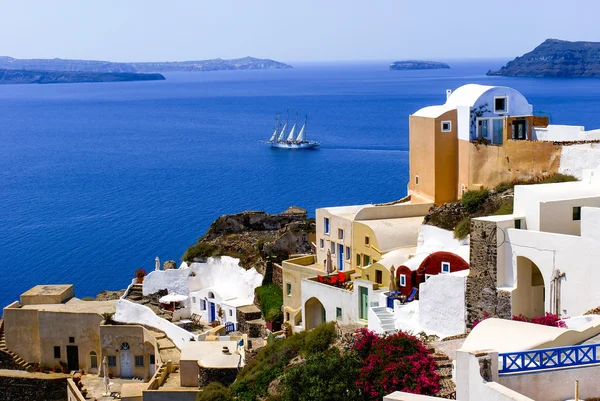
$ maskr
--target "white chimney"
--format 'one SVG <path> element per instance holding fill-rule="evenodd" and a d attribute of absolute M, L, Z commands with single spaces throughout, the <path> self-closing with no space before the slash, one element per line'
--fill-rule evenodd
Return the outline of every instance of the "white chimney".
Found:
<path fill-rule="evenodd" d="M 451 89 L 447 89 L 446 92 L 446 97 L 447 101 L 448 99 L 451 95 L 452 94 L 452 90 Z"/>

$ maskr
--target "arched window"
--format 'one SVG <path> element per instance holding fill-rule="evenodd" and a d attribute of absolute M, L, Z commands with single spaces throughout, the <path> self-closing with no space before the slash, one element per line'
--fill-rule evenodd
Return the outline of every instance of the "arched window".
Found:
<path fill-rule="evenodd" d="M 130 350 L 130 346 L 129 343 L 125 342 L 123 344 L 122 342 L 120 349 L 123 351 L 128 351 Z"/>
<path fill-rule="evenodd" d="M 97 369 L 98 367 L 98 363 L 97 354 L 95 351 L 91 351 L 93 352 L 90 352 L 90 368 L 93 369 Z"/>
<path fill-rule="evenodd" d="M 213 292 L 209 292 L 208 294 L 208 298 L 210 299 L 215 298 L 214 295 L 214 293 Z"/>

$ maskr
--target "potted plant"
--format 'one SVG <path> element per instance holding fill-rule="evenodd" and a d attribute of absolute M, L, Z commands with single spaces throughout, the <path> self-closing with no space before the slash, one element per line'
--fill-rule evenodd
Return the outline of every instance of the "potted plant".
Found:
<path fill-rule="evenodd" d="M 140 268 L 135 271 L 135 276 L 137 279 L 137 283 L 142 283 L 146 274 L 146 272 L 144 269 Z"/>
<path fill-rule="evenodd" d="M 59 362 L 59 363 L 61 367 L 63 373 L 69 373 L 69 371 L 67 363 L 66 363 L 62 361 Z"/>

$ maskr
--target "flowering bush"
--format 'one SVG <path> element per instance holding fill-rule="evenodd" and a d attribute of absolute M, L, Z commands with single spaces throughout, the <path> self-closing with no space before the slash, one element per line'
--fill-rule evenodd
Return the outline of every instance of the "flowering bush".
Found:
<path fill-rule="evenodd" d="M 546 313 L 545 315 L 528 318 L 522 315 L 516 315 L 512 317 L 512 320 L 533 323 L 547 326 L 565 328 L 566 324 L 556 315 L 551 313 Z"/>
<path fill-rule="evenodd" d="M 439 377 L 436 371 L 437 365 L 427 348 L 415 337 L 402 332 L 380 337 L 375 333 L 364 328 L 357 331 L 357 337 L 353 348 L 363 361 L 356 382 L 357 387 L 368 400 L 378 400 L 386 394 L 396 391 L 401 391 L 425 395 L 435 395 L 439 389 Z"/>

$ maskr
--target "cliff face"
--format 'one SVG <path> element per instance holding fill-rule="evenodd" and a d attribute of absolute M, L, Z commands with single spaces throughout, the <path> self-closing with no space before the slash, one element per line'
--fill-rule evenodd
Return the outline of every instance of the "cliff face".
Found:
<path fill-rule="evenodd" d="M 526 77 L 600 77 L 600 42 L 572 42 L 554 39 L 548 39 L 532 51 L 515 59 L 497 71 L 489 71 L 486 75 L 501 76 Z"/>
<path fill-rule="evenodd" d="M 408 60 L 401 61 L 396 61 L 390 65 L 390 70 L 410 70 L 433 69 L 447 69 L 451 67 L 448 64 L 440 62 L 432 61 Z"/>
<path fill-rule="evenodd" d="M 101 82 L 141 81 L 150 80 L 165 80 L 164 76 L 160 74 L 119 73 L 73 72 L 75 71 L 46 71 L 22 70 L 0 69 L 0 84 L 19 84 L 36 83 L 40 84 L 63 83 L 78 83 Z"/>
<path fill-rule="evenodd" d="M 125 63 L 89 60 L 55 59 L 17 59 L 0 55 L 0 69 L 17 70 L 52 71 L 84 72 L 93 73 L 136 73 L 159 72 L 190 71 L 240 70 L 245 69 L 269 69 L 292 68 L 290 65 L 267 59 L 260 59 L 249 57 L 228 60 L 218 59 L 199 61 L 167 62 L 151 62 Z"/>

